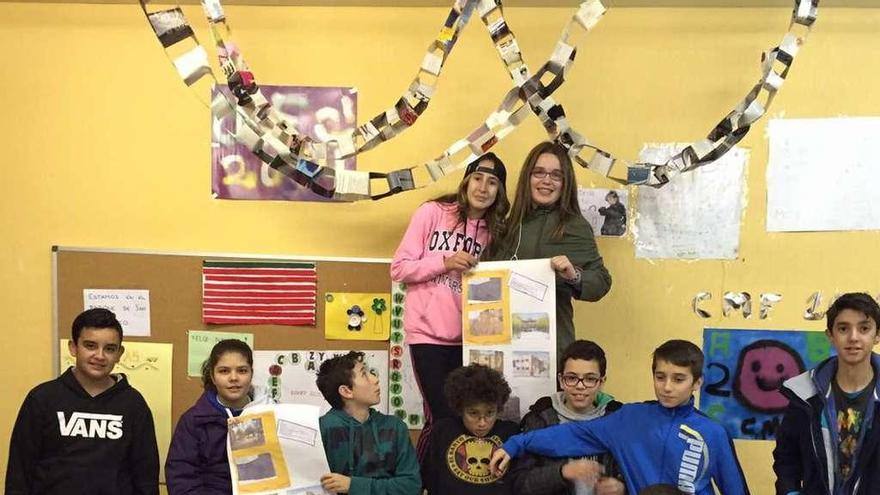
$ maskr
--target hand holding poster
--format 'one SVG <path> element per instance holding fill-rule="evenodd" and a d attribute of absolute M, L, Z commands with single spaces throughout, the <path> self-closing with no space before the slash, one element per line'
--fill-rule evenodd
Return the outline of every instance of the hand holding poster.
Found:
<path fill-rule="evenodd" d="M 295 404 L 267 404 L 247 408 L 239 417 L 229 418 L 228 455 L 234 495 L 244 494 L 255 495 L 324 495 L 328 493 L 321 488 L 320 477 L 329 471 L 319 427 L 319 408 L 315 406 Z"/>

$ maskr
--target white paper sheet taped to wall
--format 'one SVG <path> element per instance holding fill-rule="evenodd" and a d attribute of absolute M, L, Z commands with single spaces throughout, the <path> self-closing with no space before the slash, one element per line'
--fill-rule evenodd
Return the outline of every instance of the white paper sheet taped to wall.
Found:
<path fill-rule="evenodd" d="M 772 232 L 793 231 L 835 231 L 880 229 L 880 195 L 876 194 L 878 150 L 877 137 L 880 133 L 880 118 L 833 118 L 829 119 L 773 119 L 768 122 L 769 156 L 767 172 L 767 230 Z"/>

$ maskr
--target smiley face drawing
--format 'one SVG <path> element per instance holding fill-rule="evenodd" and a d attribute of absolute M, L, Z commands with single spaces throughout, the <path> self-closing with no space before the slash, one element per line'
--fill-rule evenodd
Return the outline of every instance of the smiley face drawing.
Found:
<path fill-rule="evenodd" d="M 803 360 L 795 350 L 780 341 L 765 339 L 753 342 L 741 350 L 738 360 L 733 390 L 736 399 L 752 410 L 765 413 L 780 413 L 787 407 L 789 400 L 779 390 L 784 381 L 805 371 Z"/>

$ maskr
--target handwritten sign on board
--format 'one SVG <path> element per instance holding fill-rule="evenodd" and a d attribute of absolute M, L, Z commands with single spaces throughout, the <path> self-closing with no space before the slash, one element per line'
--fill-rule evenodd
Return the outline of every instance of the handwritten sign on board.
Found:
<path fill-rule="evenodd" d="M 188 376 L 194 377 L 198 377 L 202 375 L 202 365 L 208 358 L 215 344 L 223 340 L 230 339 L 235 339 L 243 341 L 252 349 L 254 348 L 254 336 L 250 333 L 218 332 L 194 330 L 187 331 L 188 341 L 187 368 Z"/>
<path fill-rule="evenodd" d="M 124 336 L 150 336 L 150 303 L 149 290 L 107 289 L 83 289 L 83 302 L 84 310 L 95 308 L 105 308 L 115 313 L 116 317 L 122 325 Z"/>

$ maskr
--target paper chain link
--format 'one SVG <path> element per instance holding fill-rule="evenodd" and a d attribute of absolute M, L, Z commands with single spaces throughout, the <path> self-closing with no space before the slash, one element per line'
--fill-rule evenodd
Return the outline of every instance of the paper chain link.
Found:
<path fill-rule="evenodd" d="M 222 116 L 234 111 L 241 122 L 234 137 L 272 168 L 319 195 L 344 200 L 379 199 L 404 191 L 420 188 L 466 166 L 512 132 L 531 112 L 537 115 L 551 139 L 561 144 L 576 163 L 622 184 L 661 186 L 676 175 L 716 161 L 744 137 L 753 123 L 763 116 L 785 79 L 793 61 L 815 21 L 819 0 L 796 0 L 789 27 L 781 43 L 764 54 L 762 60 L 762 77 L 740 104 L 719 122 L 706 138 L 687 147 L 663 164 L 629 163 L 590 143 L 568 123 L 563 107 L 552 98 L 574 60 L 577 48 L 567 42 L 573 26 L 579 26 L 588 33 L 598 22 L 606 10 L 599 0 L 585 0 L 567 23 L 549 60 L 533 75 L 528 68 L 498 0 L 456 0 L 436 39 L 431 43 L 414 80 L 394 105 L 340 139 L 321 142 L 300 134 L 265 98 L 232 38 L 220 0 L 202 0 L 227 86 L 213 101 L 207 101 L 195 87 L 203 81 L 221 87 L 208 62 L 208 56 L 179 7 L 150 11 L 149 0 L 138 0 L 155 33 L 180 76 L 213 111 Z M 485 25 L 514 84 L 498 106 L 479 127 L 447 148 L 440 156 L 423 164 L 386 173 L 338 169 L 324 165 L 329 157 L 343 159 L 371 149 L 410 128 L 427 108 L 445 63 L 461 32 L 475 10 Z M 372 180 L 384 180 L 388 189 L 373 193 Z M 541 82 L 549 74 L 549 83 Z"/>

